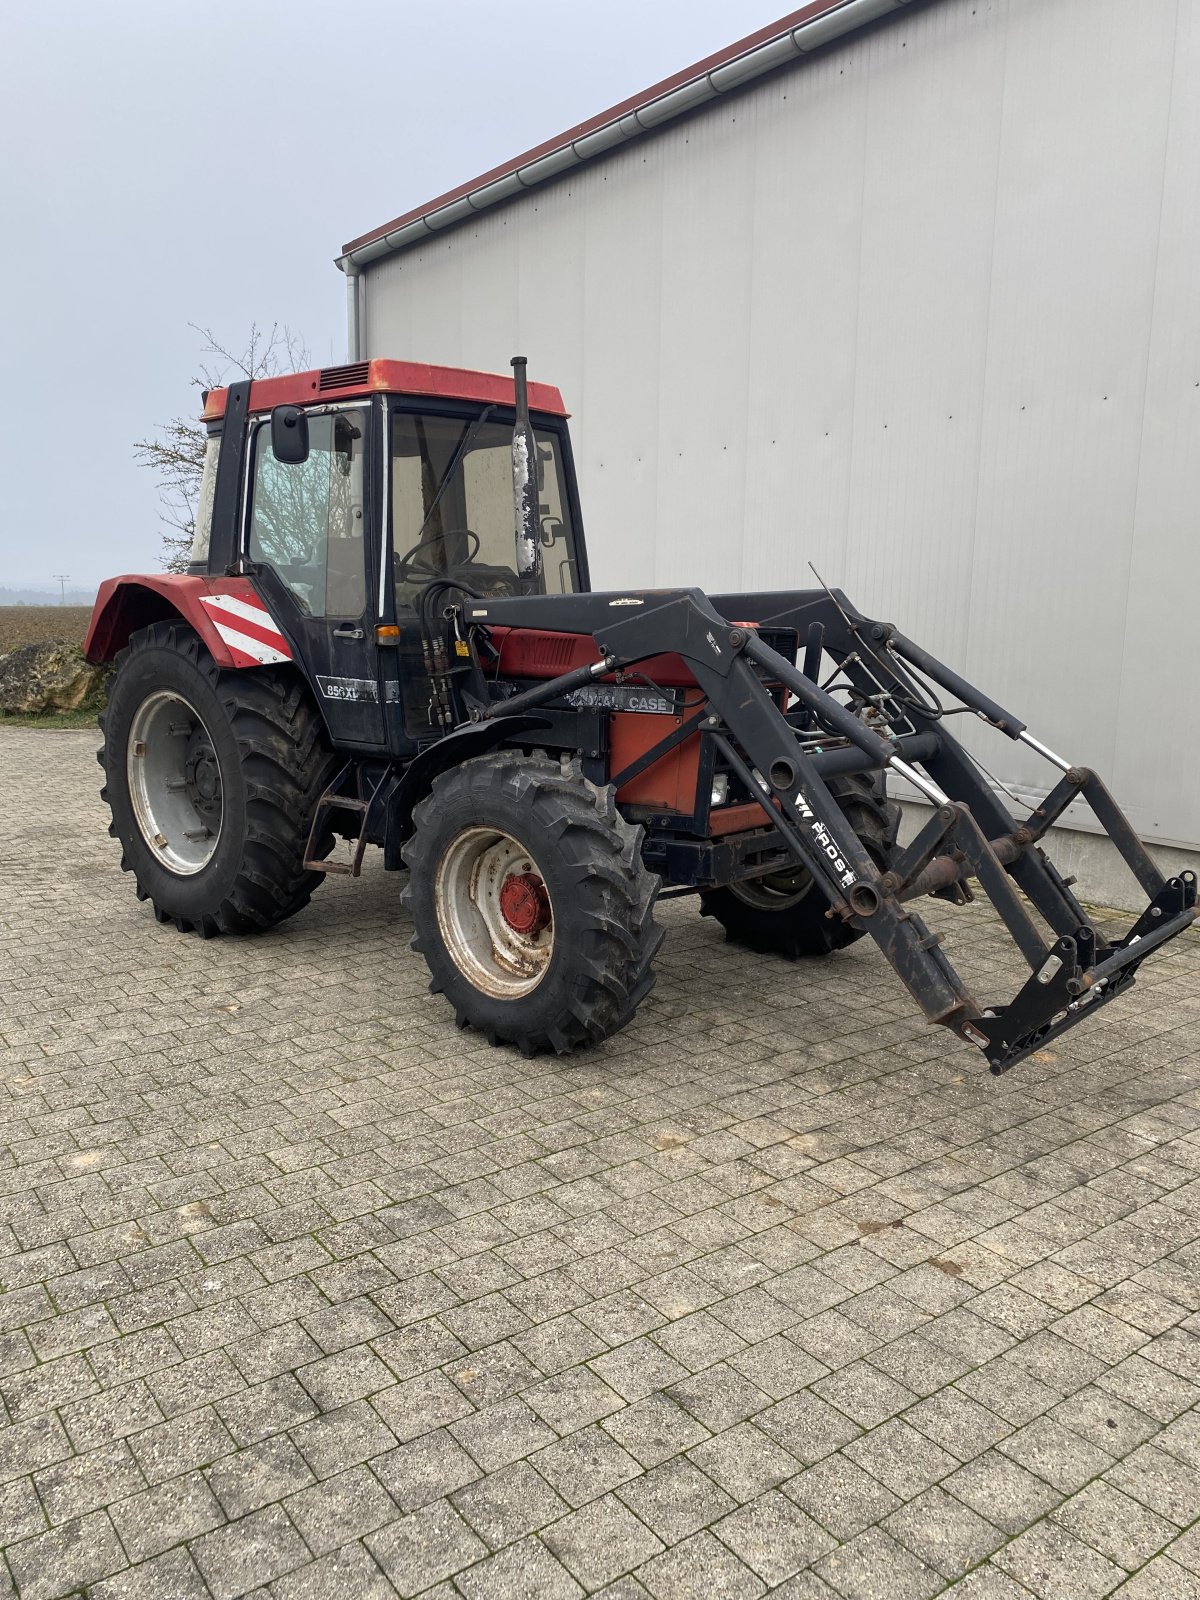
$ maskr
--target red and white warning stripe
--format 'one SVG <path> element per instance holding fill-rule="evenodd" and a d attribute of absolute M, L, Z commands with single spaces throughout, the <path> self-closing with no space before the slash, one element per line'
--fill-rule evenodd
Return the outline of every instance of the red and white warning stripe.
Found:
<path fill-rule="evenodd" d="M 265 607 L 258 602 L 221 593 L 202 596 L 202 602 L 209 611 L 216 630 L 228 648 L 236 666 L 280 663 L 292 659 L 288 645 Z"/>

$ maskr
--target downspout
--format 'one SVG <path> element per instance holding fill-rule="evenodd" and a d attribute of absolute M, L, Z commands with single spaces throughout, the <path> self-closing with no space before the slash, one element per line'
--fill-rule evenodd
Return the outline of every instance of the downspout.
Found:
<path fill-rule="evenodd" d="M 336 263 L 346 276 L 347 306 L 347 362 L 356 362 L 362 359 L 361 303 L 360 292 L 360 273 L 355 262 L 350 257 L 342 257 Z"/>

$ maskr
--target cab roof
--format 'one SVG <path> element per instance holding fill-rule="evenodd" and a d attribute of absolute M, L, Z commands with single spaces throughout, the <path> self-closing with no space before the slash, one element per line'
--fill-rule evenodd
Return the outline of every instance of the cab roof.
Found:
<path fill-rule="evenodd" d="M 388 393 L 512 406 L 516 403 L 512 376 L 395 360 L 373 360 L 255 380 L 250 390 L 249 411 L 261 412 L 282 404 L 301 405 L 322 400 L 336 400 L 379 393 Z M 530 410 L 567 417 L 560 390 L 553 385 L 531 381 L 527 387 Z M 217 388 L 207 392 L 202 418 L 206 422 L 221 419 L 225 411 L 227 388 Z"/>

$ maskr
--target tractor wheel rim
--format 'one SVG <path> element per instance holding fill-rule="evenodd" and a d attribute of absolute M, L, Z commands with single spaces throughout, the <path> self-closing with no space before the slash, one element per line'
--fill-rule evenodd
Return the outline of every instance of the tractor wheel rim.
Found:
<path fill-rule="evenodd" d="M 812 875 L 802 868 L 795 872 L 780 872 L 759 878 L 734 881 L 729 886 L 734 896 L 745 904 L 756 909 L 779 911 L 788 909 L 802 902 L 813 889 Z"/>
<path fill-rule="evenodd" d="M 549 895 L 533 855 L 517 839 L 495 828 L 470 827 L 458 834 L 444 850 L 435 871 L 434 892 L 435 908 L 444 945 L 458 969 L 476 989 L 497 999 L 518 999 L 530 993 L 544 979 L 554 948 L 554 914 Z M 525 914 L 531 899 L 538 907 L 537 915 Z"/>
<path fill-rule="evenodd" d="M 209 730 L 191 703 L 175 691 L 159 690 L 143 699 L 132 719 L 127 748 L 128 786 L 135 818 L 141 837 L 156 860 L 175 876 L 193 876 L 210 863 L 219 842 L 223 817 L 223 792 L 220 766 Z"/>

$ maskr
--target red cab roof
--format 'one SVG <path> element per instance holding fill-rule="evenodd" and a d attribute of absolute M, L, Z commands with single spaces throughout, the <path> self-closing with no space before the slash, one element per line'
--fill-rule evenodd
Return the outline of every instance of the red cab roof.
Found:
<path fill-rule="evenodd" d="M 512 406 L 516 402 L 512 376 L 392 360 L 373 360 L 256 380 L 252 384 L 249 409 L 258 413 L 281 404 L 301 405 L 319 400 L 333 401 L 380 392 Z M 558 387 L 531 381 L 528 386 L 530 410 L 568 416 Z M 216 420 L 224 415 L 227 389 L 221 387 L 208 392 L 202 420 Z"/>

